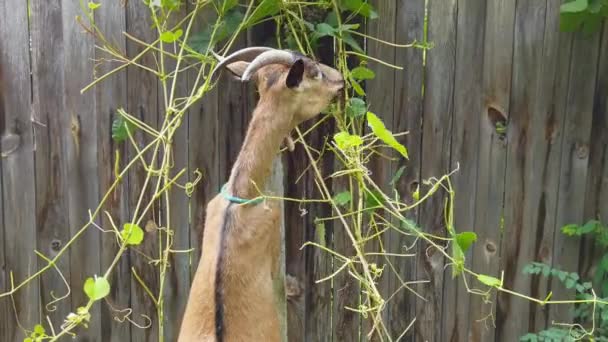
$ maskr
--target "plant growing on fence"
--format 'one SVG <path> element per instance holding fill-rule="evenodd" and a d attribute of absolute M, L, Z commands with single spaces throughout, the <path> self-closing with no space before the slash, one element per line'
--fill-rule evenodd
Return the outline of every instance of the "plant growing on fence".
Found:
<path fill-rule="evenodd" d="M 575 291 L 577 303 L 572 303 L 572 313 L 573 323 L 558 323 L 548 329 L 535 333 L 529 333 L 522 337 L 521 341 L 572 341 L 586 339 L 597 341 L 608 341 L 608 292 L 608 228 L 596 220 L 591 220 L 583 225 L 573 224 L 567 225 L 561 228 L 562 233 L 573 238 L 586 236 L 596 243 L 603 253 L 590 281 L 583 281 L 581 276 L 577 273 L 564 271 L 546 264 L 534 262 L 526 266 L 522 272 L 528 274 L 552 278 L 568 289 Z M 600 297 L 602 302 L 587 302 Z"/>
<path fill-rule="evenodd" d="M 11 279 L 11 289 L 0 297 L 9 297 L 48 270 L 61 272 L 55 264 L 85 231 L 94 227 L 114 236 L 118 247 L 114 260 L 102 275 L 91 275 L 81 287 L 89 300 L 59 323 L 48 321 L 25 332 L 26 341 L 55 341 L 65 336 L 76 336 L 76 327 L 86 327 L 92 306 L 106 298 L 112 286 L 112 273 L 121 257 L 129 250 L 148 238 L 142 223 L 158 205 L 164 207 L 163 215 L 153 225 L 157 232 L 158 257 L 143 255 L 159 269 L 159 289 L 155 294 L 133 269 L 132 275 L 154 303 L 160 340 L 164 338 L 163 317 L 165 313 L 163 291 L 172 254 L 192 252 L 173 249 L 174 231 L 171 225 L 170 192 L 184 191 L 189 195 L 200 180 L 200 173 L 192 175 L 193 181 L 185 181 L 186 169 L 176 170 L 173 161 L 173 139 L 189 108 L 200 100 L 216 85 L 214 68 L 216 61 L 211 52 L 222 54 L 229 52 L 239 34 L 261 22 L 272 20 L 277 24 L 277 45 L 291 47 L 312 56 L 323 39 L 331 38 L 335 46 L 335 63 L 347 81 L 347 90 L 343 100 L 318 122 L 335 119 L 337 131 L 324 147 L 338 162 L 337 170 L 328 175 L 322 173 L 317 161 L 324 155 L 307 144 L 305 138 L 317 125 L 303 133 L 298 128 L 296 142 L 301 143 L 310 163 L 321 199 L 283 199 L 287 201 L 324 203 L 331 206 L 334 215 L 315 219 L 320 237 L 326 222 L 333 222 L 347 234 L 354 252 L 334 250 L 322 238 L 317 242 L 308 242 L 304 245 L 314 247 L 333 256 L 333 272 L 318 281 L 331 281 L 338 273 L 348 274 L 361 290 L 358 306 L 347 308 L 370 320 L 372 328 L 364 334 L 375 334 L 390 341 L 394 338 L 383 323 L 382 314 L 393 294 L 382 293 L 377 285 L 384 273 L 397 271 L 389 257 L 409 257 L 414 255 L 386 249 L 382 236 L 390 231 L 422 241 L 439 252 L 451 267 L 453 276 L 461 278 L 469 293 L 480 296 L 489 302 L 491 291 L 505 292 L 541 304 L 585 303 L 595 306 L 608 304 L 594 297 L 576 301 L 556 301 L 536 299 L 504 288 L 501 278 L 474 272 L 466 266 L 466 254 L 478 237 L 474 233 L 457 231 L 453 221 L 454 192 L 450 182 L 450 174 L 425 180 L 409 199 L 396 192 L 395 184 L 404 169 L 398 170 L 390 184 L 378 184 L 371 178 L 370 161 L 379 158 L 390 160 L 408 158 L 407 148 L 398 141 L 402 133 L 391 133 L 377 114 L 368 111 L 364 82 L 376 76 L 366 63 L 372 60 L 386 67 L 401 69 L 374 56 L 367 56 L 360 40 L 371 40 L 401 48 L 430 48 L 426 38 L 403 45 L 383 41 L 361 32 L 360 21 L 377 20 L 378 14 L 370 4 L 362 0 L 324 0 L 310 1 L 252 0 L 241 6 L 237 0 L 197 0 L 189 13 L 184 15 L 182 0 L 143 0 L 150 13 L 157 38 L 149 43 L 125 33 L 127 39 L 142 46 L 143 50 L 135 56 L 126 56 L 108 40 L 95 22 L 95 12 L 104 4 L 91 1 L 83 4 L 83 17 L 78 21 L 97 42 L 98 48 L 119 65 L 84 88 L 83 93 L 110 76 L 131 67 L 139 68 L 156 76 L 160 85 L 163 117 L 158 129 L 123 110 L 118 110 L 118 117 L 112 128 L 113 139 L 132 145 L 135 155 L 122 166 L 117 159 L 114 171 L 115 179 L 97 207 L 89 213 L 89 220 L 52 259 L 37 252 L 48 264 L 21 282 Z M 128 173 L 137 166 L 145 171 L 143 184 L 129 221 L 115 224 L 116 219 L 102 209 L 107 199 L 113 195 Z M 433 196 L 445 196 L 445 236 L 436 236 L 426 232 L 409 219 L 407 213 Z M 202 32 L 194 33 L 193 24 L 204 9 L 217 14 L 215 22 Z M 187 71 L 196 75 L 188 93 L 181 98 L 177 92 L 178 81 Z M 136 141 L 134 133 L 145 135 L 150 141 L 141 148 Z M 157 62 L 155 66 L 143 65 L 141 58 L 152 54 Z M 335 194 L 326 182 L 329 177 L 343 188 Z M 103 214 L 107 219 L 108 227 L 97 226 L 96 219 Z M 397 291 L 412 290 L 406 282 L 402 281 Z M 359 62 L 354 68 L 349 64 L 354 58 Z M 128 314 L 123 318 L 134 324 Z"/>

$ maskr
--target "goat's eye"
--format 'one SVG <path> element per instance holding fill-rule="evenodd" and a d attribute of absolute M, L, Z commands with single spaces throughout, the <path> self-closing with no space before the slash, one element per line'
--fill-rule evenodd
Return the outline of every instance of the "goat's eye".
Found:
<path fill-rule="evenodd" d="M 323 79 L 324 76 L 322 72 L 320 71 L 318 71 L 318 72 L 315 76 L 314 78 L 317 80 L 319 80 Z"/>

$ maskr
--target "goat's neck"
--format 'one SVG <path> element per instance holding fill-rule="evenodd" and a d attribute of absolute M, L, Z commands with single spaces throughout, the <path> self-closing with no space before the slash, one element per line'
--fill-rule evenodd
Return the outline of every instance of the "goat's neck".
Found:
<path fill-rule="evenodd" d="M 287 109 L 273 102 L 260 99 L 253 113 L 252 119 L 247 131 L 243 145 L 231 172 L 228 189 L 234 196 L 247 199 L 256 197 L 263 191 L 271 171 L 272 164 L 282 142 L 292 129 L 292 117 Z"/>

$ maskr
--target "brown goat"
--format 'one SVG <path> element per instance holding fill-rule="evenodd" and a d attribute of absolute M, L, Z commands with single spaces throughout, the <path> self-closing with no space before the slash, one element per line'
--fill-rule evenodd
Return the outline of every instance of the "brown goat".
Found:
<path fill-rule="evenodd" d="M 241 50 L 222 60 L 218 67 L 225 67 L 244 81 L 255 80 L 260 97 L 247 132 L 243 145 L 231 172 L 229 180 L 222 192 L 213 198 L 208 204 L 203 238 L 202 255 L 192 286 L 184 316 L 179 337 L 179 342 L 210 341 L 222 342 L 261 341 L 280 341 L 280 328 L 272 282 L 278 269 L 278 258 L 280 247 L 279 223 L 281 213 L 279 204 L 276 200 L 254 201 L 238 203 L 240 199 L 251 199 L 260 195 L 258 189 L 264 189 L 270 174 L 273 160 L 277 154 L 282 142 L 299 123 L 312 118 L 325 109 L 344 84 L 341 74 L 336 70 L 293 52 L 256 47 Z"/>

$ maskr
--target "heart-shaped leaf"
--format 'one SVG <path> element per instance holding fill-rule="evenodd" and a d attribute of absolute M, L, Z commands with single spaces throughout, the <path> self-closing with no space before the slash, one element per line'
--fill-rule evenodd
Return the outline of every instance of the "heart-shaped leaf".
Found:
<path fill-rule="evenodd" d="M 95 301 L 102 299 L 108 295 L 110 291 L 110 285 L 106 278 L 102 277 L 97 277 L 93 278 L 89 277 L 85 282 L 84 287 L 84 291 L 88 298 Z"/>
<path fill-rule="evenodd" d="M 138 225 L 130 223 L 125 223 L 121 232 L 121 237 L 124 242 L 128 245 L 138 245 L 142 242 L 144 237 L 144 233 L 142 229 Z"/>

